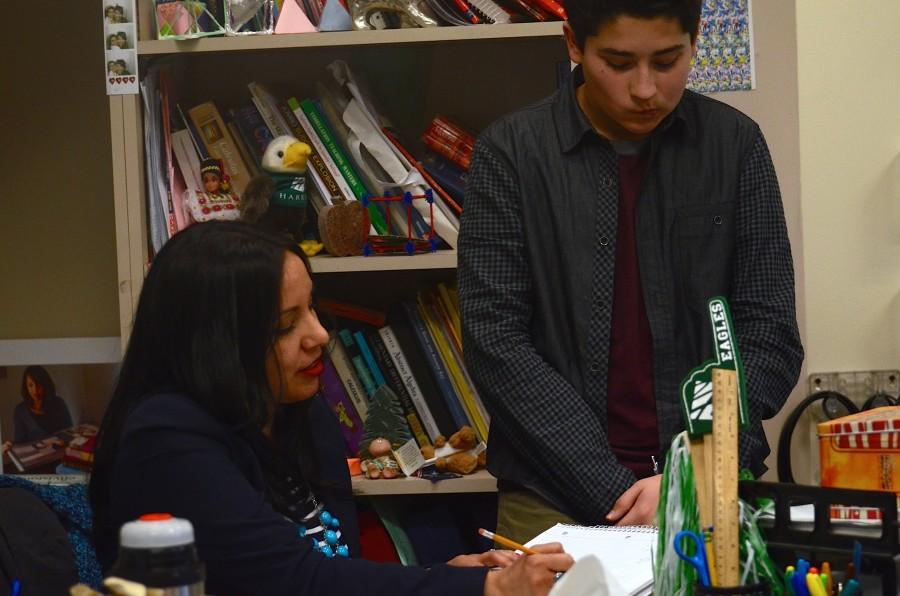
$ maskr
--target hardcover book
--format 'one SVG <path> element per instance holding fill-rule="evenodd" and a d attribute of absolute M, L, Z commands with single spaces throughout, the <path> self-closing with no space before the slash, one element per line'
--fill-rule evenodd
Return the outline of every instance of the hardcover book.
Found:
<path fill-rule="evenodd" d="M 390 328 L 395 338 L 399 349 L 405 357 L 412 375 L 416 381 L 439 430 L 444 437 L 448 437 L 468 423 L 461 411 L 459 421 L 455 420 L 446 402 L 442 391 L 439 387 L 428 361 L 425 352 L 416 338 L 401 305 L 396 305 L 389 313 Z"/>
<path fill-rule="evenodd" d="M 364 423 L 368 412 L 368 397 L 365 388 L 360 380 L 350 359 L 341 341 L 336 333 L 332 335 L 333 340 L 330 344 L 329 356 L 339 376 L 348 396 L 351 400 L 361 419 Z"/>
<path fill-rule="evenodd" d="M 355 455 L 359 453 L 360 442 L 363 435 L 363 422 L 350 400 L 332 362 L 324 359 L 324 370 L 320 377 L 323 395 L 326 401 L 338 419 L 349 454 Z"/>
<path fill-rule="evenodd" d="M 436 440 L 442 433 L 438 426 L 427 401 L 413 372 L 408 359 L 402 349 L 391 325 L 386 325 L 377 330 L 386 351 L 409 395 L 424 427 L 431 441 Z"/>
<path fill-rule="evenodd" d="M 436 434 L 432 436 L 431 431 L 423 424 L 423 420 L 426 415 L 430 418 L 430 412 L 419 410 L 410 393 L 408 387 L 390 355 L 378 331 L 370 329 L 366 334 L 366 340 L 371 349 L 373 355 L 386 376 L 386 383 L 398 397 L 408 424 L 420 447 L 431 445 L 432 440 L 437 436 L 437 429 L 433 424 L 432 428 Z"/>
<path fill-rule="evenodd" d="M 427 147 L 458 165 L 468 171 L 475 142 L 474 136 L 457 124 L 444 116 L 438 115 L 432 121 L 421 138 Z"/>
<path fill-rule="evenodd" d="M 209 155 L 222 161 L 224 165 L 225 173 L 229 176 L 233 188 L 236 194 L 241 195 L 250 179 L 250 174 L 247 166 L 243 162 L 238 149 L 231 135 L 218 110 L 213 102 L 205 102 L 189 110 L 189 115 L 197 129 Z"/>
<path fill-rule="evenodd" d="M 260 165 L 266 148 L 273 138 L 273 135 L 254 104 L 250 103 L 232 111 L 232 117 L 242 134 L 253 157 L 256 164 Z"/>
<path fill-rule="evenodd" d="M 348 356 L 370 400 L 374 396 L 377 386 L 371 373 L 351 333 L 348 329 L 342 329 L 338 331 L 338 337 Z"/>
<path fill-rule="evenodd" d="M 407 300 L 401 303 L 405 317 L 427 363 L 453 420 L 456 429 L 466 425 L 474 427 L 463 405 L 449 372 L 429 331 L 417 308 L 415 301 Z"/>

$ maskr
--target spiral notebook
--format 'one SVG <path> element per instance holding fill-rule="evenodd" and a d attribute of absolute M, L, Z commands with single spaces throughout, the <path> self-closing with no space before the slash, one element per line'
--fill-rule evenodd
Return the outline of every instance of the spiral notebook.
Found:
<path fill-rule="evenodd" d="M 622 588 L 620 593 L 637 596 L 650 593 L 653 583 L 653 572 L 652 551 L 656 548 L 657 534 L 656 528 L 649 526 L 579 526 L 563 524 L 557 524 L 530 540 L 526 546 L 551 542 L 560 542 L 567 553 L 571 554 L 578 565 L 578 561 L 590 555 L 595 555 L 602 565 L 606 577 Z"/>

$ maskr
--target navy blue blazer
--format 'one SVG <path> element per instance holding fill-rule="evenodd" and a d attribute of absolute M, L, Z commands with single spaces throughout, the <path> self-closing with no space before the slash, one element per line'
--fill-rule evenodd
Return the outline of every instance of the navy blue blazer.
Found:
<path fill-rule="evenodd" d="M 351 595 L 439 595 L 456 596 L 482 594 L 486 568 L 458 568 L 441 564 L 428 569 L 372 562 L 359 559 L 329 558 L 313 550 L 309 541 L 299 538 L 296 526 L 267 503 L 261 467 L 249 444 L 187 397 L 175 394 L 161 394 L 146 399 L 128 416 L 110 482 L 110 516 L 115 528 L 147 512 L 167 512 L 192 522 L 199 555 L 206 566 L 206 592 L 218 596 L 230 594 Z M 310 406 L 310 431 L 316 435 L 320 468 L 333 489 L 317 495 L 341 522 L 342 534 L 353 554 L 359 554 L 358 527 L 340 431 L 333 415 L 318 395 Z M 99 556 L 107 565 L 116 555 L 108 549 Z"/>

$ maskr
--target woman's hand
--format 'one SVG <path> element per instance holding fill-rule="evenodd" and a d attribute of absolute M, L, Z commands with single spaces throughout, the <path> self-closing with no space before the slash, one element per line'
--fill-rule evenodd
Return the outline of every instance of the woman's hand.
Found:
<path fill-rule="evenodd" d="M 504 568 L 513 564 L 520 556 L 515 551 L 509 550 L 491 550 L 483 553 L 460 555 L 448 561 L 448 565 L 460 567 L 477 567 L 482 566 Z"/>
<path fill-rule="evenodd" d="M 2 444 L 2 448 L 0 448 L 0 453 L 4 453 L 10 449 L 12 445 L 13 444 L 9 441 L 4 441 Z"/>
<path fill-rule="evenodd" d="M 563 552 L 562 545 L 558 543 L 542 544 L 530 548 L 540 553 L 535 555 L 519 556 L 513 564 L 501 570 L 489 572 L 486 577 L 484 587 L 484 596 L 544 596 L 549 593 L 555 582 L 557 573 L 566 571 L 575 563 L 571 556 Z"/>
<path fill-rule="evenodd" d="M 659 500 L 660 487 L 662 475 L 656 475 L 639 480 L 622 494 L 618 499 L 610 512 L 606 515 L 607 520 L 618 525 L 652 525 L 655 521 L 655 516 Z"/>

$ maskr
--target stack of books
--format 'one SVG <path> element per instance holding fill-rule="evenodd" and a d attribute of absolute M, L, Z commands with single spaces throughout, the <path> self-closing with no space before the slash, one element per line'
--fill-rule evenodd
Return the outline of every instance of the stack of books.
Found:
<path fill-rule="evenodd" d="M 455 287 L 441 283 L 393 306 L 385 314 L 342 302 L 323 300 L 318 309 L 336 316 L 339 322 L 330 345 L 330 354 L 322 378 L 323 394 L 340 421 L 349 455 L 357 455 L 370 400 L 380 385 L 386 385 L 397 395 L 411 434 L 420 446 L 432 445 L 439 435 L 448 437 L 464 425 L 472 426 L 480 441 L 486 441 L 490 418 L 463 364 L 458 303 Z"/>
<path fill-rule="evenodd" d="M 163 189 L 149 207 L 159 212 L 149 220 L 161 224 L 166 239 L 192 222 L 185 212 L 183 193 L 187 190 L 203 190 L 199 165 L 206 156 L 219 159 L 236 195 L 241 196 L 252 178 L 265 173 L 261 169 L 262 154 L 273 137 L 291 135 L 312 147 L 307 175 L 309 200 L 316 213 L 340 201 L 368 200 L 368 210 L 372 227 L 370 235 L 411 237 L 423 240 L 435 239 L 434 246 L 456 248 L 467 160 L 471 155 L 472 136 L 440 116 L 435 122 L 447 122 L 449 129 L 439 142 L 449 148 L 454 147 L 451 135 L 461 132 L 469 145 L 459 146 L 465 167 L 432 153 L 420 163 L 400 141 L 396 133 L 381 125 L 382 118 L 372 110 L 370 99 L 337 83 L 338 78 L 318 83 L 316 96 L 298 97 L 277 94 L 265 84 L 254 80 L 247 85 L 247 101 L 225 109 L 211 99 L 190 107 L 172 102 L 168 92 L 167 73 L 163 70 L 147 75 L 158 77 L 161 109 L 147 112 L 149 126 L 161 126 L 161 156 L 154 161 L 168 165 L 165 176 L 153 187 Z M 424 196 L 427 190 L 433 190 L 434 208 L 424 200 L 414 200 L 410 211 L 401 202 L 379 201 L 378 197 L 398 196 L 409 190 L 413 196 Z M 332 72 L 341 71 L 352 77 L 346 64 L 338 62 L 329 67 Z M 440 192 L 429 188 L 432 175 L 443 180 Z"/>

